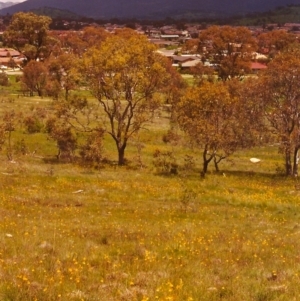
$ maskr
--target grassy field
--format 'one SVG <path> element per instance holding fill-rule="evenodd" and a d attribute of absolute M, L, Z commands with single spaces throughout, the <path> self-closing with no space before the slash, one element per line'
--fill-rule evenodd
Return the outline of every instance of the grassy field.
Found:
<path fill-rule="evenodd" d="M 161 301 L 174 300 L 182 301 L 201 300 L 206 301 L 223 300 L 240 301 L 299 300 L 300 292 L 300 192 L 297 180 L 283 177 L 280 173 L 282 162 L 276 146 L 271 146 L 240 152 L 222 164 L 220 175 L 210 171 L 205 179 L 200 178 L 199 173 L 201 166 L 200 153 L 182 148 L 172 147 L 179 164 L 178 175 L 159 175 L 152 163 L 154 149 L 171 150 L 162 141 L 162 136 L 168 129 L 168 114 L 164 113 L 140 135 L 140 141 L 144 146 L 141 153 L 142 167 L 135 163 L 138 153 L 134 142 L 128 146 L 128 166 L 120 167 L 108 163 L 98 170 L 67 163 L 59 163 L 54 160 L 56 152 L 55 144 L 42 133 L 27 135 L 21 130 L 13 134 L 13 143 L 23 138 L 29 150 L 26 155 L 16 154 L 12 163 L 8 161 L 3 150 L 0 155 L 0 300 L 6 301 L 111 300 Z M 9 95 L 3 94 L 1 110 L 12 109 L 24 112 L 38 106 L 48 107 L 50 99 L 26 98 L 17 95 L 12 88 Z M 112 160 L 117 159 L 113 142 L 106 138 L 105 143 L 106 156 Z M 182 167 L 186 152 L 195 159 L 195 165 L 192 169 Z M 249 160 L 252 156 L 262 159 L 260 163 L 252 164 Z"/>

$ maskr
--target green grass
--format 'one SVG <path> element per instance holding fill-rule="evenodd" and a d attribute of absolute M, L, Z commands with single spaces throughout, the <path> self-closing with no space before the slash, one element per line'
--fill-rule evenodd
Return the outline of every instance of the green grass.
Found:
<path fill-rule="evenodd" d="M 189 86 L 193 86 L 195 82 L 194 76 L 190 74 L 182 74 L 182 77 L 188 85 Z"/>
<path fill-rule="evenodd" d="M 275 145 L 239 152 L 220 165 L 221 173 L 216 175 L 211 169 L 205 179 L 200 179 L 201 159 L 199 151 L 181 147 L 173 147 L 179 166 L 177 175 L 159 175 L 152 163 L 154 149 L 171 150 L 171 146 L 165 145 L 161 138 L 168 128 L 167 112 L 161 115 L 140 134 L 140 142 L 144 144 L 141 155 L 144 165 L 141 169 L 136 162 L 137 151 L 134 143 L 129 143 L 127 154 L 129 165 L 122 167 L 107 164 L 97 169 L 52 160 L 56 153 L 55 143 L 47 138 L 43 133 L 28 135 L 21 130 L 13 133 L 13 142 L 24 138 L 30 150 L 38 149 L 34 156 L 31 151 L 26 155 L 14 154 L 15 163 L 7 161 L 4 149 L 0 154 L 0 300 L 29 301 L 86 300 L 150 300 L 202 300 L 206 301 L 223 300 L 231 301 L 296 300 L 300 294 L 299 282 L 300 274 L 300 213 L 298 184 L 297 179 L 286 178 L 275 171 L 283 163 Z M 0 111 L 11 108 L 25 112 L 34 106 L 49 106 L 49 99 L 25 98 L 19 96 L 12 103 L 6 98 Z M 105 137 L 105 156 L 111 160 L 116 160 L 116 153 L 112 139 Z M 195 168 L 183 169 L 183 160 L 186 153 L 195 158 Z M 260 163 L 252 164 L 249 160 L 252 156 L 262 159 Z"/>
<path fill-rule="evenodd" d="M 0 295 L 3 300 L 70 300 L 71 296 L 80 296 L 79 300 L 98 300 L 101 295 L 106 300 L 185 300 L 277 300 L 291 300 L 299 294 L 297 283 L 299 279 L 299 192 L 295 190 L 293 181 L 281 177 L 257 173 L 240 175 L 233 172 L 222 175 L 210 174 L 204 181 L 192 174 L 188 179 L 177 176 L 169 177 L 158 176 L 149 170 L 129 170 L 125 168 L 106 168 L 99 171 L 83 169 L 68 165 L 54 165 L 52 175 L 48 173 L 48 166 L 41 162 L 28 162 L 24 159 L 14 165 L 7 163 L 2 165 L 0 202 L 1 206 L 1 276 Z M 196 193 L 184 203 L 185 187 Z M 270 299 L 261 299 L 260 295 L 266 295 Z"/>

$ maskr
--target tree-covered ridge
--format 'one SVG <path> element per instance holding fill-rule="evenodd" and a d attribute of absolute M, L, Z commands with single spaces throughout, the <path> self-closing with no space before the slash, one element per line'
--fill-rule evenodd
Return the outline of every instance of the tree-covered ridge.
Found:
<path fill-rule="evenodd" d="M 276 24 L 295 23 L 300 23 L 300 5 L 289 5 L 287 6 L 280 6 L 274 9 L 264 12 L 255 12 L 247 14 L 243 16 L 237 17 L 234 20 L 233 18 L 231 24 L 247 26 L 252 25 Z"/>
<path fill-rule="evenodd" d="M 186 13 L 203 12 L 210 16 L 228 16 L 240 13 L 244 14 L 249 12 L 262 11 L 275 8 L 276 6 L 285 5 L 287 4 L 285 0 L 277 0 L 271 1 L 265 0 L 243 1 L 232 1 L 227 0 L 223 1 L 215 0 L 209 2 L 202 0 L 187 0 L 184 4 L 178 0 L 167 0 L 162 2 L 158 2 L 153 0 L 149 1 L 136 1 L 138 0 L 122 1 L 116 0 L 108 1 L 90 0 L 88 6 L 84 0 L 75 1 L 67 0 L 63 1 L 57 0 L 28 0 L 8 8 L 1 10 L 0 13 L 4 15 L 8 13 L 12 14 L 21 11 L 28 11 L 45 7 L 51 7 L 65 10 L 69 10 L 75 13 L 86 17 L 101 18 L 105 19 L 114 18 L 145 18 L 158 19 L 162 19 L 166 17 L 179 16 L 183 17 Z M 291 3 L 298 4 L 298 0 L 295 0 Z"/>
<path fill-rule="evenodd" d="M 45 6 L 47 7 L 43 7 L 30 10 L 37 15 L 42 15 L 50 17 L 53 19 L 56 18 L 63 18 L 75 20 L 82 18 L 82 16 L 73 12 L 69 10 L 49 7 Z"/>

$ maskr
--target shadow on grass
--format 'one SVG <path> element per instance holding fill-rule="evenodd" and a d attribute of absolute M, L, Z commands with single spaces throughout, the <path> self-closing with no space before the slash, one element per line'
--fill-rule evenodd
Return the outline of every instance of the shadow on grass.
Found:
<path fill-rule="evenodd" d="M 78 156 L 74 156 L 71 158 L 68 157 L 64 158 L 57 158 L 57 156 L 53 156 L 49 157 L 46 157 L 42 158 L 43 162 L 47 164 L 54 165 L 74 165 L 84 168 L 88 168 L 96 170 L 107 168 L 110 168 L 115 169 L 118 167 L 123 167 L 127 169 L 129 169 L 129 165 L 124 165 L 120 166 L 117 161 L 109 160 L 105 159 L 100 162 L 91 162 L 89 161 L 85 162 Z"/>
<path fill-rule="evenodd" d="M 288 177 L 284 174 L 278 173 L 272 173 L 256 171 L 231 170 L 222 170 L 218 172 L 214 171 L 209 171 L 205 174 L 204 178 L 203 176 L 200 169 L 196 169 L 192 170 L 187 171 L 189 172 L 179 170 L 176 174 L 169 172 L 154 172 L 155 175 L 165 177 L 173 177 L 194 179 L 196 178 L 200 179 L 204 179 L 208 178 L 212 176 L 216 176 L 223 177 L 232 176 L 240 178 L 247 178 L 251 177 L 252 178 L 256 177 L 254 178 L 277 179 L 290 179 L 290 177 Z"/>
<path fill-rule="evenodd" d="M 246 178 L 249 177 L 260 177 L 270 179 L 285 179 L 289 178 L 284 174 L 278 173 L 271 173 L 256 171 L 252 171 L 232 170 L 221 170 L 223 171 L 211 173 L 215 175 L 225 176 L 229 176 L 242 177 Z"/>
<path fill-rule="evenodd" d="M 76 160 L 69 160 L 63 159 L 59 159 L 55 156 L 56 157 L 48 157 L 43 158 L 43 162 L 47 164 L 56 165 L 65 164 L 69 164 L 76 163 Z"/>

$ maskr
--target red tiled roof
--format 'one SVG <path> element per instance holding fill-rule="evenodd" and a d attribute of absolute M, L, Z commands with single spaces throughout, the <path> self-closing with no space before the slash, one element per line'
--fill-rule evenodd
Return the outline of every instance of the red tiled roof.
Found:
<path fill-rule="evenodd" d="M 9 57 L 7 56 L 13 57 L 20 56 L 20 52 L 16 50 L 12 49 L 0 48 L 0 57 Z"/>
<path fill-rule="evenodd" d="M 257 62 L 252 62 L 251 65 L 251 69 L 254 70 L 258 70 L 267 69 L 267 66 L 261 63 Z"/>

